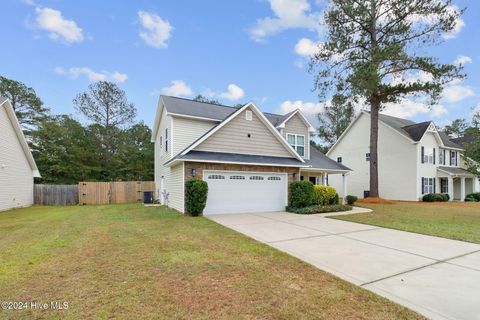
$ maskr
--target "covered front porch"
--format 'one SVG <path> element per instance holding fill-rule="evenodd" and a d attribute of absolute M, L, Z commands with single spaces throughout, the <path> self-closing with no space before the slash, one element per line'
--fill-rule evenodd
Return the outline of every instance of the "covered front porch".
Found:
<path fill-rule="evenodd" d="M 441 193 L 445 193 L 449 195 L 451 201 L 464 201 L 466 195 L 477 192 L 479 192 L 478 187 L 477 177 L 468 171 L 462 168 L 454 167 L 439 167 L 437 171 L 437 176 L 439 180 L 440 190 Z"/>
<path fill-rule="evenodd" d="M 328 180 L 329 175 L 342 175 L 342 186 L 341 190 L 336 191 L 345 203 L 345 198 L 348 193 L 348 175 L 349 171 L 345 170 L 332 170 L 309 168 L 304 169 L 303 167 L 300 171 L 300 180 L 310 181 L 315 185 L 322 185 L 327 186 L 329 185 Z"/>

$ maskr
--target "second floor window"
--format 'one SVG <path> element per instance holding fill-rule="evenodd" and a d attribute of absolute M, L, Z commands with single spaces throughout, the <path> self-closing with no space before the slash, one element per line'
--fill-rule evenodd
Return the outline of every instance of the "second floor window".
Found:
<path fill-rule="evenodd" d="M 338 163 L 342 163 L 342 157 L 337 157 L 337 161 Z"/>
<path fill-rule="evenodd" d="M 455 151 L 450 151 L 450 165 L 453 166 L 457 166 L 458 164 L 458 159 L 457 152 Z"/>
<path fill-rule="evenodd" d="M 422 147 L 422 163 L 435 164 L 435 148 L 432 148 Z"/>
<path fill-rule="evenodd" d="M 447 163 L 445 163 L 446 161 L 445 156 L 446 152 L 445 149 L 439 149 L 439 163 L 440 165 L 444 165 Z"/>
<path fill-rule="evenodd" d="M 301 135 L 291 134 L 287 134 L 287 138 L 288 142 L 293 149 L 301 156 L 305 156 L 305 136 Z"/>
<path fill-rule="evenodd" d="M 370 153 L 366 153 L 366 161 L 370 161 Z"/>

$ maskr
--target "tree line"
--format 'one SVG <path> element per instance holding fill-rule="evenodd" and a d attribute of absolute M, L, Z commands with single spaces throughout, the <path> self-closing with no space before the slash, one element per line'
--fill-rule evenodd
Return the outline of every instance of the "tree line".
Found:
<path fill-rule="evenodd" d="M 73 101 L 74 109 L 88 120 L 85 124 L 67 114 L 55 115 L 46 107 L 33 89 L 21 82 L 0 76 L 0 95 L 9 99 L 30 146 L 33 155 L 42 177 L 41 183 L 66 184 L 74 184 L 80 181 L 108 181 L 153 180 L 153 146 L 150 141 L 151 129 L 142 122 L 135 122 L 137 110 L 134 104 L 128 101 L 125 92 L 114 83 L 102 81 L 91 84 L 86 91 L 78 94 Z"/>

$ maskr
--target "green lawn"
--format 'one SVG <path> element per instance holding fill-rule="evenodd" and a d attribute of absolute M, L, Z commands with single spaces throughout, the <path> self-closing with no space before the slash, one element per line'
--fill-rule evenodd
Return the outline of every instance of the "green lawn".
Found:
<path fill-rule="evenodd" d="M 477 243 L 480 243 L 480 203 L 429 203 L 399 202 L 394 204 L 373 204 L 359 203 L 358 205 L 364 207 L 371 208 L 374 213 L 366 213 L 338 216 L 332 218 L 390 228 L 453 239 Z"/>
<path fill-rule="evenodd" d="M 67 311 L 47 310 L 0 311 L 0 319 L 56 319 L 60 318 L 81 319 L 105 319 L 109 318 L 132 319 L 216 319 L 254 319 L 414 319 L 420 316 L 372 293 L 341 280 L 296 259 L 201 217 L 186 217 L 164 208 L 146 208 L 139 205 L 113 205 L 107 206 L 63 207 L 35 207 L 0 213 L 0 301 L 68 301 L 69 307 Z"/>

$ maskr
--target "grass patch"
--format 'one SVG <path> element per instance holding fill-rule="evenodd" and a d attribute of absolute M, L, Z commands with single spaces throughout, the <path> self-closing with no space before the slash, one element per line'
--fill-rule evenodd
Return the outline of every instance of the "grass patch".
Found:
<path fill-rule="evenodd" d="M 69 301 L 69 309 L 64 311 L 46 310 L 0 311 L 0 318 L 5 319 L 108 319 L 112 318 L 125 319 L 221 319 L 255 318 L 268 319 L 409 319 L 422 318 L 417 314 L 363 289 L 336 278 L 284 253 L 257 242 L 202 217 L 185 217 L 171 210 L 159 207 L 147 208 L 140 205 L 111 205 L 107 206 L 62 207 L 33 207 L 0 213 L 0 301 Z"/>
<path fill-rule="evenodd" d="M 367 224 L 401 230 L 442 237 L 457 240 L 480 243 L 480 203 L 428 203 L 406 202 L 396 202 L 392 204 L 374 204 L 357 202 L 360 206 L 372 209 L 374 213 L 364 213 L 331 217 L 331 218 Z"/>

